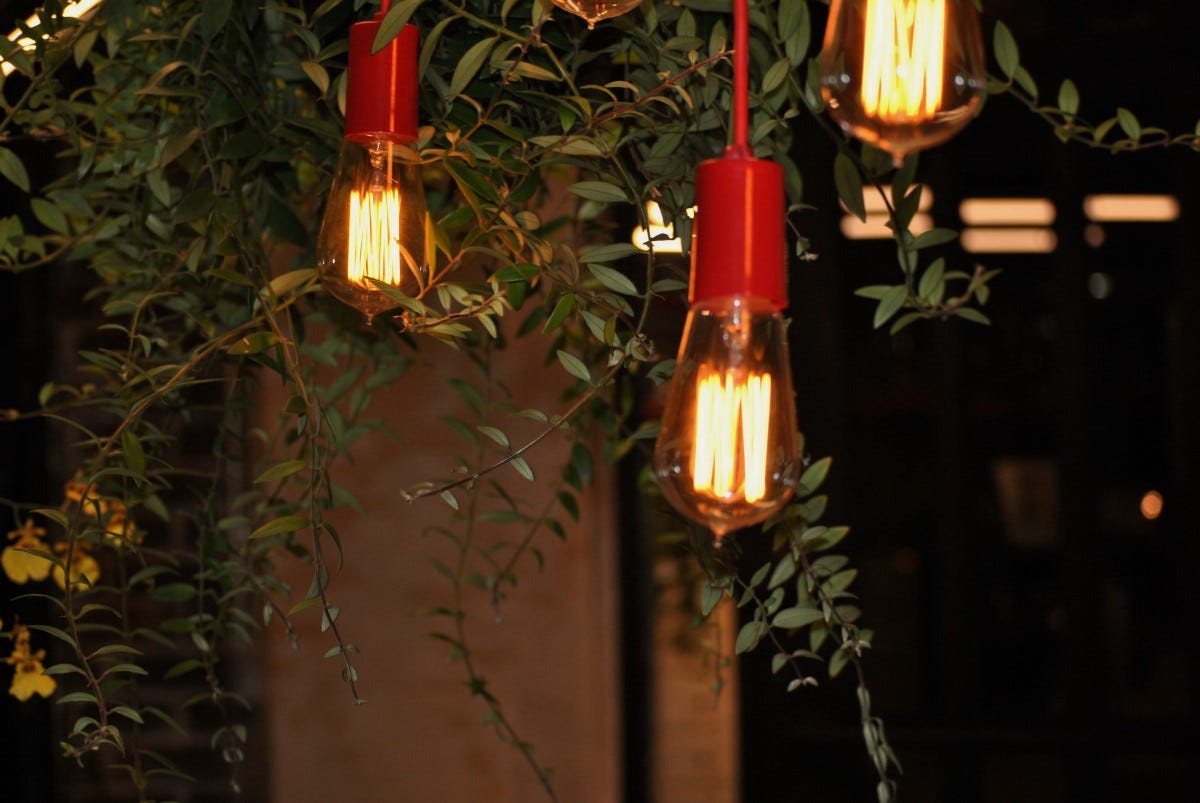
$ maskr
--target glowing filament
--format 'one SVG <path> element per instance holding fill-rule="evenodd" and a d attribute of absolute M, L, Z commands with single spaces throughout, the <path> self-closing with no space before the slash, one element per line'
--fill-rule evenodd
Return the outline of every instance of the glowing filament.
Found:
<path fill-rule="evenodd" d="M 692 473 L 695 490 L 719 498 L 728 498 L 739 491 L 746 502 L 755 502 L 765 497 L 771 402 L 771 376 L 767 373 L 751 373 L 739 381 L 732 372 L 721 374 L 706 366 L 701 366 L 698 377 Z"/>
<path fill-rule="evenodd" d="M 933 117 L 941 108 L 944 61 L 946 16 L 945 0 L 867 0 L 861 96 L 865 114 L 893 122 L 919 122 Z"/>
<path fill-rule="evenodd" d="M 400 285 L 403 265 L 400 243 L 400 194 L 396 188 L 372 188 L 364 192 L 352 189 L 350 198 L 348 244 L 347 279 L 370 288 L 369 278 L 393 285 Z"/>

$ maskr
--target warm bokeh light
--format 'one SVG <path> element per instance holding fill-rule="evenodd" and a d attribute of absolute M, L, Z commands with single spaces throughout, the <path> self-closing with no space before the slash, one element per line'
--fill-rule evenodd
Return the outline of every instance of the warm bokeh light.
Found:
<path fill-rule="evenodd" d="M 868 218 L 878 215 L 887 215 L 889 206 L 895 206 L 891 187 L 885 186 L 881 195 L 873 189 L 864 192 L 863 201 L 863 207 L 867 214 Z M 918 211 L 926 212 L 933 206 L 934 195 L 929 185 L 921 184 L 916 184 L 909 188 L 910 193 L 919 187 L 921 192 L 918 202 Z M 850 212 L 844 202 L 839 199 L 839 205 L 844 212 Z"/>
<path fill-rule="evenodd" d="M 1096 194 L 1085 197 L 1083 205 L 1085 214 L 1090 220 L 1098 222 L 1170 222 L 1178 219 L 1180 212 L 1179 202 L 1174 196 L 1159 194 Z"/>
<path fill-rule="evenodd" d="M 99 4 L 100 0 L 77 0 L 66 5 L 61 12 L 62 18 L 78 18 L 84 16 Z M 35 44 L 34 40 L 25 35 L 21 29 L 15 29 L 6 38 L 15 43 L 23 50 L 27 51 L 33 48 Z M 14 68 L 9 61 L 0 61 L 0 71 L 6 76 L 12 73 Z M 39 26 L 39 19 L 37 14 L 30 16 L 25 22 L 25 27 L 33 29 Z"/>
<path fill-rule="evenodd" d="M 1048 226 L 1056 220 L 1056 208 L 1050 200 L 1043 198 L 969 198 L 961 202 L 959 209 L 960 219 L 969 226 Z"/>
<path fill-rule="evenodd" d="M 1163 497 L 1161 493 L 1156 490 L 1150 490 L 1145 493 L 1142 498 L 1140 504 L 1140 511 L 1142 516 L 1148 520 L 1155 520 L 1161 516 L 1163 509 Z"/>
<path fill-rule="evenodd" d="M 894 231 L 887 225 L 890 218 L 885 214 L 869 214 L 865 222 L 851 215 L 844 215 L 840 223 L 840 230 L 847 239 L 890 239 L 894 238 Z M 932 218 L 927 214 L 918 214 L 913 217 L 909 227 L 912 234 L 918 235 L 930 230 L 934 227 Z"/>
<path fill-rule="evenodd" d="M 1057 245 L 1057 239 L 1053 230 L 1046 228 L 1026 228 L 1022 227 L 996 228 L 979 227 L 964 229 L 961 234 L 961 244 L 964 250 L 971 253 L 1052 253 Z"/>
<path fill-rule="evenodd" d="M 634 228 L 631 238 L 632 244 L 642 251 L 649 251 L 651 239 L 655 253 L 662 254 L 679 254 L 683 251 L 681 239 L 675 236 L 673 224 L 666 223 L 660 205 L 653 201 L 648 201 L 645 206 L 648 228 L 639 225 Z M 694 215 L 694 208 L 688 210 L 689 217 Z"/>

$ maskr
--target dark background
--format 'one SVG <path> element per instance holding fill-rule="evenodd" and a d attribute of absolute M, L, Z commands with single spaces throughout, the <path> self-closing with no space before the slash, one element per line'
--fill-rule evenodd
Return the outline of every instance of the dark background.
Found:
<path fill-rule="evenodd" d="M 1056 142 L 1048 127 L 1008 98 L 990 98 L 981 118 L 952 142 L 922 157 L 921 179 L 933 186 L 935 221 L 956 227 L 959 200 L 977 196 L 1044 196 L 1056 204 L 1058 248 L 1049 255 L 969 255 L 950 247 L 951 263 L 1004 268 L 987 308 L 992 328 L 962 322 L 917 324 L 894 338 L 871 329 L 873 303 L 851 295 L 857 286 L 897 281 L 893 245 L 840 238 L 830 171 L 832 148 L 815 126 L 796 126 L 808 202 L 822 208 L 797 221 L 822 259 L 792 268 L 793 356 L 801 425 L 813 455 L 834 455 L 829 519 L 854 527 L 845 547 L 862 573 L 856 584 L 867 624 L 879 633 L 865 666 L 877 709 L 905 768 L 900 799 L 928 803 L 1196 800 L 1200 679 L 1197 516 L 1197 309 L 1200 305 L 1200 154 L 1181 149 L 1114 156 Z M 1126 105 L 1146 124 L 1191 132 L 1200 113 L 1192 4 L 1174 2 L 1009 2 L 987 2 L 986 38 L 996 17 L 1006 20 L 1022 45 L 1022 60 L 1052 100 L 1063 77 L 1077 81 L 1084 116 L 1099 121 Z M 744 800 L 749 801 L 873 802 L 874 773 L 862 748 L 852 681 L 846 676 L 820 690 L 785 695 L 762 654 L 746 659 L 742 675 Z M 64 354 L 64 274 L 41 271 L 0 281 L 0 407 L 32 408 L 45 371 Z M 21 704 L 0 693 L 0 799 L 51 800 L 58 769 L 46 700 Z M 1173 224 L 1105 224 L 1100 247 L 1085 244 L 1082 198 L 1092 192 L 1151 192 L 1177 195 L 1183 214 Z M 46 434 L 36 425 L 0 431 L 0 487 L 10 499 L 54 498 L 45 466 Z M 644 709 L 645 655 L 636 648 L 649 596 L 628 598 L 630 713 Z M 645 717 L 630 716 L 628 800 L 646 800 Z M 1018 496 L 1024 515 L 1004 517 L 999 467 L 1050 493 Z M 1138 514 L 1138 499 L 1152 488 L 1166 500 L 1162 517 L 1150 523 Z M 1112 295 L 1096 300 L 1087 288 L 1094 272 L 1111 278 Z M 3 30 L 31 4 L 0 1 Z M 30 620 L 44 618 L 32 602 L 14 608 Z"/>

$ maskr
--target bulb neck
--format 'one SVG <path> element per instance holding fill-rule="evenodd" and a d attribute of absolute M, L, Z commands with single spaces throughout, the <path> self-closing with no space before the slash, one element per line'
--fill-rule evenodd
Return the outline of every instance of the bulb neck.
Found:
<path fill-rule="evenodd" d="M 783 170 L 777 163 L 754 158 L 749 147 L 736 145 L 727 148 L 722 158 L 705 161 L 698 166 L 696 180 L 696 214 L 691 252 L 691 274 L 689 301 L 693 306 L 706 304 L 723 298 L 740 297 L 763 299 L 777 310 L 787 307 L 785 209 Z"/>
<path fill-rule="evenodd" d="M 373 19 L 352 24 L 350 32 L 346 95 L 345 139 L 359 142 L 384 139 L 396 142 L 411 142 L 417 138 L 417 62 L 420 32 L 413 24 L 407 24 L 391 42 L 377 53 L 371 53 L 384 14 L 381 10 Z"/>

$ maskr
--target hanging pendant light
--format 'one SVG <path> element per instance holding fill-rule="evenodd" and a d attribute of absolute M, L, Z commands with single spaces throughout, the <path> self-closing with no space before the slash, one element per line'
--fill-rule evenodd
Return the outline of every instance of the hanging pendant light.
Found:
<path fill-rule="evenodd" d="M 820 62 L 822 93 L 831 115 L 846 132 L 891 153 L 898 165 L 908 153 L 946 141 L 968 123 L 979 106 L 986 83 L 985 61 L 977 11 L 972 0 L 832 0 Z"/>
<path fill-rule="evenodd" d="M 800 466 L 800 444 L 782 311 L 786 304 L 785 194 L 782 168 L 774 162 L 756 159 L 747 144 L 747 0 L 735 0 L 734 141 L 721 158 L 704 162 L 698 167 L 688 315 L 653 460 L 665 497 L 685 516 L 708 526 L 720 540 L 728 532 L 764 521 L 791 498 Z"/>
<path fill-rule="evenodd" d="M 317 241 L 317 264 L 325 288 L 336 298 L 364 313 L 369 323 L 378 313 L 397 306 L 374 282 L 380 282 L 411 293 L 427 275 L 425 251 L 425 201 L 419 167 L 402 158 L 403 146 L 417 139 L 417 74 L 418 30 L 410 23 L 384 48 L 374 55 L 370 50 L 390 2 L 385 0 L 375 18 L 351 26 L 347 75 L 345 134 Z"/>
<path fill-rule="evenodd" d="M 640 5 L 641 0 L 552 0 L 555 5 L 586 20 L 590 31 L 598 21 L 622 15 L 632 10 Z"/>

